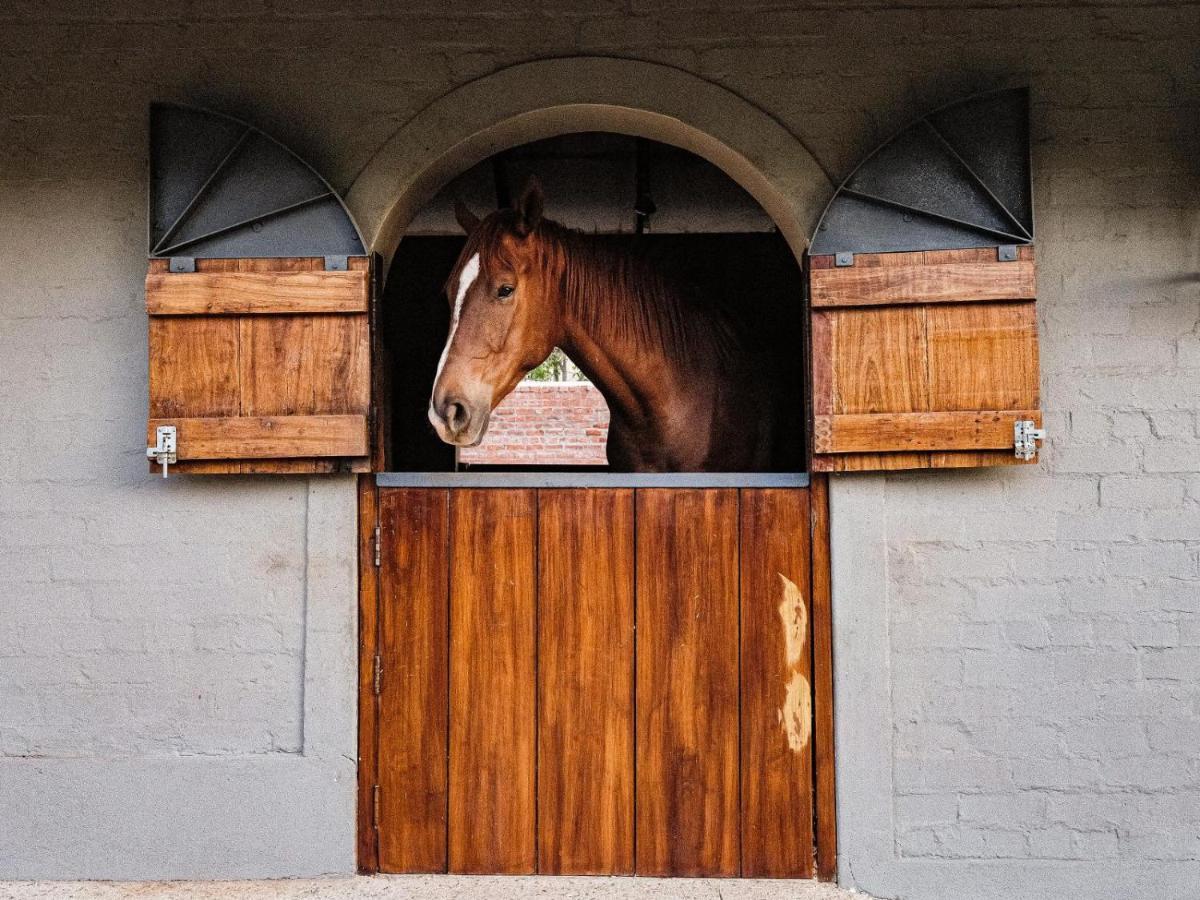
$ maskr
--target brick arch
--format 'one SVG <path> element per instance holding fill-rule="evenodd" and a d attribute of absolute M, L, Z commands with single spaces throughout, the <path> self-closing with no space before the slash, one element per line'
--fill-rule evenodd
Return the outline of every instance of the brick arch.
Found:
<path fill-rule="evenodd" d="M 798 258 L 834 186 L 801 141 L 767 113 L 725 88 L 677 68 L 649 62 L 601 57 L 569 57 L 518 64 L 468 83 L 441 97 L 404 124 L 382 145 L 352 185 L 345 199 L 372 249 L 390 260 L 409 222 L 447 181 L 502 149 L 552 136 L 580 131 L 607 131 L 648 138 L 685 149 L 715 164 L 752 195 L 776 223 Z"/>

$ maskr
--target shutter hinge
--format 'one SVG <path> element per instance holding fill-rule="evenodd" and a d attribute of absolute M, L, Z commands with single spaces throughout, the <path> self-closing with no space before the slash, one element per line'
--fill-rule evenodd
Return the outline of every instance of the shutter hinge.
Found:
<path fill-rule="evenodd" d="M 375 695 L 380 695 L 382 686 L 383 668 L 381 655 L 376 654 L 373 659 L 373 689 Z"/>
<path fill-rule="evenodd" d="M 835 267 L 849 267 L 854 265 L 854 252 L 837 252 L 835 255 Z"/>
<path fill-rule="evenodd" d="M 1003 262 L 1017 261 L 1019 257 L 1017 245 L 1000 245 L 997 249 L 997 257 L 998 261 Z"/>
<path fill-rule="evenodd" d="M 377 524 L 374 529 L 374 566 L 377 568 L 381 566 L 381 526 Z"/>
<path fill-rule="evenodd" d="M 381 791 L 380 787 L 377 783 L 373 788 L 372 813 L 372 819 L 375 830 L 379 830 L 380 824 Z"/>
<path fill-rule="evenodd" d="M 1016 419 L 1014 423 L 1014 445 L 1016 458 L 1027 461 L 1034 459 L 1038 451 L 1038 441 L 1044 441 L 1046 437 L 1046 432 L 1044 428 L 1037 428 L 1035 421 L 1027 419 Z"/>
<path fill-rule="evenodd" d="M 196 269 L 194 257 L 169 257 L 168 270 L 171 273 L 194 273 Z"/>

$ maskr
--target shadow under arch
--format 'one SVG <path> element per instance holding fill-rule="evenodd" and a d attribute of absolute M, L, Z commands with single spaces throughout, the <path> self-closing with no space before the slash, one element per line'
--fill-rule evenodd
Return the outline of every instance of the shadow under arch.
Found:
<path fill-rule="evenodd" d="M 567 133 L 602 130 L 651 139 L 690 151 L 719 167 L 752 196 L 774 221 L 799 261 L 813 229 L 835 186 L 802 142 L 766 112 L 731 91 L 681 69 L 655 63 L 618 58 L 585 56 L 548 59 L 514 65 L 460 86 L 436 100 L 398 129 L 380 148 L 352 183 L 345 199 L 370 247 L 389 263 L 409 222 L 446 182 L 495 153 L 520 144 Z"/>

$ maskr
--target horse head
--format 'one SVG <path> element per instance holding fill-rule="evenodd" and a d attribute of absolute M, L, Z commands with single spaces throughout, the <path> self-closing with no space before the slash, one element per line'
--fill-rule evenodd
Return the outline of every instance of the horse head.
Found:
<path fill-rule="evenodd" d="M 491 412 L 531 369 L 541 363 L 556 346 L 560 319 L 550 279 L 545 242 L 539 238 L 538 227 L 542 220 L 543 196 L 539 183 L 531 179 L 515 208 L 496 211 L 480 220 L 460 202 L 455 205 L 456 218 L 469 237 L 446 282 L 445 292 L 451 308 L 450 330 L 435 375 L 428 416 L 442 441 L 460 446 L 476 446 L 485 436 Z"/>

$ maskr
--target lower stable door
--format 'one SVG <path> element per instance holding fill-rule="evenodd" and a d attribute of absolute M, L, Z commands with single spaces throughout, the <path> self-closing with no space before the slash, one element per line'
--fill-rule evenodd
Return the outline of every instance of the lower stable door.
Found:
<path fill-rule="evenodd" d="M 802 490 L 552 489 L 383 489 L 380 493 L 382 556 L 378 606 L 383 674 L 379 702 L 379 857 L 381 870 L 510 873 L 807 876 L 813 871 L 811 709 L 808 620 L 808 493 Z"/>

